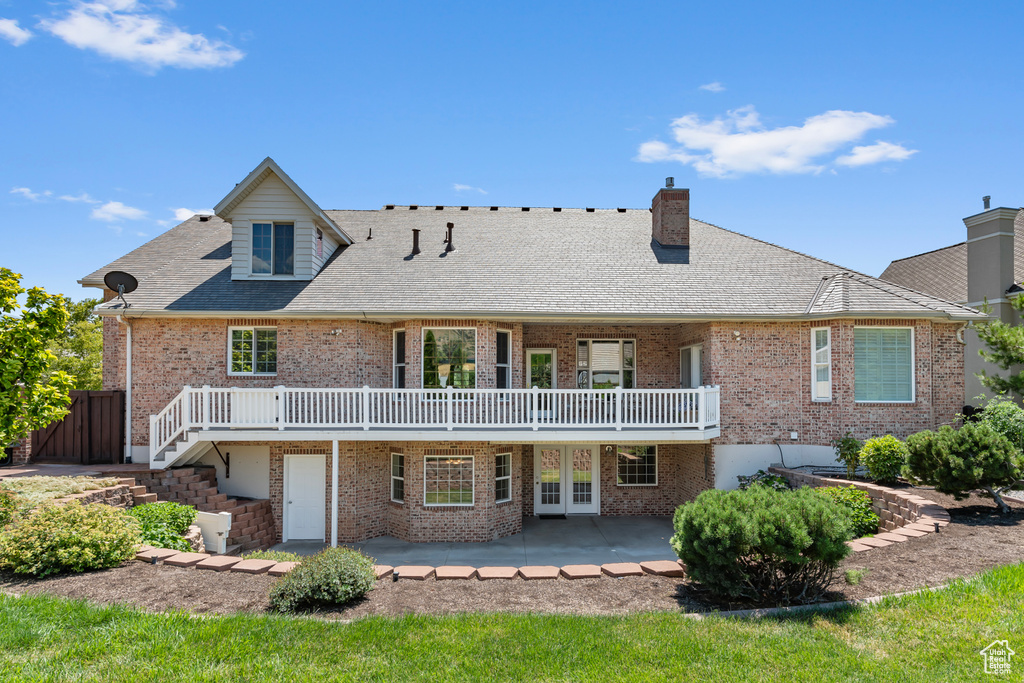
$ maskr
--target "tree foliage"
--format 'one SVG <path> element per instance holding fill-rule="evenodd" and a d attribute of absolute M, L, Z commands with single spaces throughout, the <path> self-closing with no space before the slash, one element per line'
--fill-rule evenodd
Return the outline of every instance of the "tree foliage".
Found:
<path fill-rule="evenodd" d="M 69 319 L 63 335 L 51 341 L 48 348 L 56 356 L 51 365 L 51 371 L 64 371 L 74 378 L 74 390 L 102 390 L 102 370 L 103 350 L 102 321 L 93 313 L 93 309 L 103 301 L 98 298 L 89 298 L 74 302 L 68 297 L 60 296 L 69 312 Z"/>
<path fill-rule="evenodd" d="M 978 376 L 982 384 L 998 392 L 1012 392 L 1019 396 L 1024 396 L 1024 373 L 1011 371 L 1016 367 L 1024 366 L 1024 326 L 1012 325 L 1000 320 L 992 320 L 974 325 L 980 339 L 987 348 L 978 351 L 982 358 L 996 365 L 1001 369 L 1011 373 L 1005 376 L 992 374 L 982 371 Z M 1024 314 L 1024 295 L 1010 299 L 1011 306 L 1019 313 Z"/>
<path fill-rule="evenodd" d="M 1014 485 L 1024 474 L 1024 463 L 1020 452 L 1007 438 L 985 423 L 967 423 L 957 431 L 946 424 L 937 432 L 925 431 L 910 436 L 907 441 L 909 455 L 903 473 L 911 483 L 933 485 L 938 492 L 951 495 L 958 500 L 966 498 L 972 490 L 985 490 L 991 495 L 1002 512 L 1010 511 L 1000 494 Z"/>
<path fill-rule="evenodd" d="M 69 315 L 62 296 L 48 295 L 41 287 L 26 289 L 20 286 L 21 275 L 0 266 L 0 447 L 8 444 L 36 429 L 40 429 L 66 415 L 74 380 L 64 371 L 50 372 L 50 366 L 56 356 L 47 348 L 49 343 L 65 333 Z M 18 296 L 26 294 L 24 307 L 18 301 Z"/>

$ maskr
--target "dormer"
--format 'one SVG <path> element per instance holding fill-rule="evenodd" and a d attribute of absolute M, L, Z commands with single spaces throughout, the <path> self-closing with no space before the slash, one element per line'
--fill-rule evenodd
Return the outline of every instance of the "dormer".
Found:
<path fill-rule="evenodd" d="M 232 225 L 232 280 L 312 280 L 338 246 L 352 244 L 351 238 L 309 198 L 271 158 L 267 157 L 215 207 L 215 214 Z"/>

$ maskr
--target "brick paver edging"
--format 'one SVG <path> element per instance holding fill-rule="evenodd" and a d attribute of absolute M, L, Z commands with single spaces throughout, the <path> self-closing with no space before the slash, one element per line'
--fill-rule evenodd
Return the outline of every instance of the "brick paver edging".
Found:
<path fill-rule="evenodd" d="M 563 567 L 532 566 L 522 567 L 491 567 L 445 566 L 439 567 L 374 565 L 376 579 L 396 578 L 410 580 L 498 580 L 505 579 L 538 580 L 564 578 L 569 580 L 588 578 L 656 575 L 660 576 L 681 577 L 685 575 L 685 565 L 680 561 L 659 560 L 636 563 L 612 563 L 601 565 L 570 565 Z M 247 560 L 241 557 L 177 551 L 170 549 L 141 546 L 135 558 L 142 562 L 214 571 L 282 576 L 299 564 L 295 562 L 275 562 L 267 560 Z"/>
<path fill-rule="evenodd" d="M 884 547 L 936 532 L 950 523 L 950 516 L 947 510 L 935 502 L 909 492 L 863 482 L 817 476 L 803 471 L 778 467 L 770 467 L 769 472 L 786 478 L 793 487 L 809 486 L 813 488 L 829 486 L 852 486 L 866 492 L 872 500 L 873 507 L 880 519 L 880 527 L 885 530 L 869 538 L 856 539 L 846 543 L 856 552 L 865 552 L 876 547 Z"/>

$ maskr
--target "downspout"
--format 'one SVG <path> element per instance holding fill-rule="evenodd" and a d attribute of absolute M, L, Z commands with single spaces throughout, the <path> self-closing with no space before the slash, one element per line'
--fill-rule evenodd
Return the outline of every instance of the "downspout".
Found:
<path fill-rule="evenodd" d="M 338 541 L 338 506 L 339 494 L 338 490 L 339 478 L 338 468 L 339 464 L 339 446 L 337 440 L 332 440 L 332 492 L 331 515 L 331 547 L 337 547 Z"/>
<path fill-rule="evenodd" d="M 118 322 L 123 324 L 127 327 L 126 344 L 126 396 L 125 419 L 125 442 L 123 462 L 127 464 L 132 462 L 132 456 L 131 452 L 132 444 L 132 327 L 130 322 L 124 316 L 119 314 L 116 318 Z"/>

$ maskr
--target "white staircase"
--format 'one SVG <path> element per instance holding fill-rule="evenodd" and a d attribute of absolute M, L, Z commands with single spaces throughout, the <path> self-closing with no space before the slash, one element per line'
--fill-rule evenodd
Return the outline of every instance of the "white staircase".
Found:
<path fill-rule="evenodd" d="M 184 466 L 195 462 L 213 448 L 213 442 L 200 440 L 197 432 L 190 431 L 185 433 L 184 437 L 151 458 L 150 464 L 155 469 L 165 469 L 175 466 Z"/>

